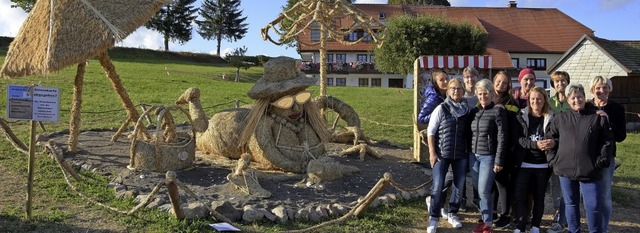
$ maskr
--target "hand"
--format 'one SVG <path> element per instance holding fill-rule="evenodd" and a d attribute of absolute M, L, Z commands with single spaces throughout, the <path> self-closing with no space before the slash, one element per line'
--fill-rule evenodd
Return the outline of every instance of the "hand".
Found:
<path fill-rule="evenodd" d="M 606 118 L 608 118 L 608 116 L 606 112 L 602 110 L 596 110 L 596 112 L 597 114 Z"/>
<path fill-rule="evenodd" d="M 503 168 L 502 166 L 498 165 L 494 165 L 493 171 L 495 172 L 493 173 L 497 173 L 500 172 Z"/>
<path fill-rule="evenodd" d="M 432 169 L 435 165 L 435 164 L 438 160 L 437 154 L 435 152 L 431 153 L 430 151 L 430 158 L 429 158 L 431 167 Z"/>

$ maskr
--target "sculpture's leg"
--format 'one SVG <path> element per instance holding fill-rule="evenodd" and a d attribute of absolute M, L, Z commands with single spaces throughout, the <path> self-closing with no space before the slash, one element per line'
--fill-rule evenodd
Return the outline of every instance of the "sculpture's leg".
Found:
<path fill-rule="evenodd" d="M 111 141 L 116 141 L 121 134 L 125 131 L 129 124 L 129 123 L 136 122 L 140 116 L 137 110 L 134 106 L 127 93 L 121 81 L 119 76 L 115 70 L 115 68 L 108 55 L 106 50 L 98 54 L 98 58 L 106 74 L 111 81 L 113 89 L 114 89 L 120 98 L 124 107 L 127 112 L 128 118 L 118 130 L 112 137 Z M 143 138 L 150 138 L 143 126 L 141 132 Z"/>
<path fill-rule="evenodd" d="M 83 82 L 86 65 L 86 62 L 80 62 L 77 67 L 77 71 L 74 82 L 73 97 L 71 111 L 71 115 L 69 129 L 69 135 L 68 142 L 69 146 L 68 151 L 73 152 L 77 151 L 78 138 L 80 129 L 81 121 L 82 98 L 83 86 Z"/>

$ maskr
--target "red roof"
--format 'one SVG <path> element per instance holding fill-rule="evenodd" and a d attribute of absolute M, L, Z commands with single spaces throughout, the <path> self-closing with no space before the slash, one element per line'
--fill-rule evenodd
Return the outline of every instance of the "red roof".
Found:
<path fill-rule="evenodd" d="M 493 56 L 493 68 L 513 68 L 509 52 L 524 53 L 552 53 L 561 54 L 572 47 L 575 42 L 585 34 L 592 36 L 594 31 L 555 8 L 479 7 L 457 7 L 402 5 L 374 4 L 353 4 L 364 13 L 378 19 L 380 13 L 384 13 L 388 18 L 404 14 L 410 14 L 423 15 L 427 14 L 436 15 L 441 15 L 454 22 L 465 22 L 482 27 L 488 32 L 488 41 L 485 54 Z M 327 50 L 332 51 L 374 51 L 374 45 L 370 43 L 361 43 L 350 46 L 343 45 L 338 42 L 327 42 Z M 300 52 L 318 51 L 320 46 L 308 46 L 300 44 Z M 310 33 L 301 34 L 300 40 L 310 44 Z M 342 25 L 350 25 L 349 20 L 342 20 Z"/>

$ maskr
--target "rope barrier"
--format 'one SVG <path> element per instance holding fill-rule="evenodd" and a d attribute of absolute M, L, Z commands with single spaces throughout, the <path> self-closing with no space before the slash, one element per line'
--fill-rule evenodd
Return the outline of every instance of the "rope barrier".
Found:
<path fill-rule="evenodd" d="M 397 127 L 413 127 L 413 125 L 400 125 L 394 124 L 382 123 L 375 121 L 362 117 L 359 118 L 362 119 L 363 119 L 376 124 L 381 125 Z"/>

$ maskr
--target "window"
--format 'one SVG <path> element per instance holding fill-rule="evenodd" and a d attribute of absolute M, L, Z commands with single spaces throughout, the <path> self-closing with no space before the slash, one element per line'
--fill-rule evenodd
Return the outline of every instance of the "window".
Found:
<path fill-rule="evenodd" d="M 369 57 L 369 61 L 372 63 L 376 62 L 375 61 L 375 55 L 373 54 L 372 53 Z"/>
<path fill-rule="evenodd" d="M 371 81 L 371 86 L 374 87 L 381 87 L 381 79 L 379 78 L 372 78 Z"/>
<path fill-rule="evenodd" d="M 320 30 L 318 29 L 312 29 L 311 32 L 310 37 L 311 41 L 320 41 Z"/>
<path fill-rule="evenodd" d="M 358 39 L 358 34 L 355 30 L 354 32 L 351 32 L 348 36 L 348 41 L 357 41 Z"/>
<path fill-rule="evenodd" d="M 335 86 L 346 86 L 346 78 L 336 78 L 336 81 Z"/>
<path fill-rule="evenodd" d="M 527 67 L 529 67 L 535 70 L 546 70 L 546 59 L 544 58 L 527 58 Z"/>
<path fill-rule="evenodd" d="M 386 13 L 382 12 L 379 12 L 379 19 L 385 19 L 386 17 Z"/>
<path fill-rule="evenodd" d="M 330 86 L 334 86 L 334 83 L 333 78 L 327 78 L 327 85 Z"/>
<path fill-rule="evenodd" d="M 364 37 L 363 41 L 368 42 L 372 40 L 372 38 L 368 33 L 364 32 L 363 33 L 363 37 Z"/>
<path fill-rule="evenodd" d="M 346 63 L 346 54 L 337 54 L 335 55 L 335 59 L 336 61 L 334 62 Z"/>
<path fill-rule="evenodd" d="M 517 58 L 512 58 L 511 61 L 512 59 L 512 64 L 514 68 L 518 68 L 520 67 L 519 63 L 519 59 Z"/>
<path fill-rule="evenodd" d="M 327 57 L 327 63 L 333 63 L 334 61 L 334 55 L 332 54 L 328 54 Z"/>
<path fill-rule="evenodd" d="M 367 78 L 359 78 L 358 81 L 358 86 L 361 87 L 368 87 L 369 85 L 369 79 Z"/>
<path fill-rule="evenodd" d="M 367 62 L 367 55 L 365 54 L 357 54 L 357 61 L 360 62 Z"/>

